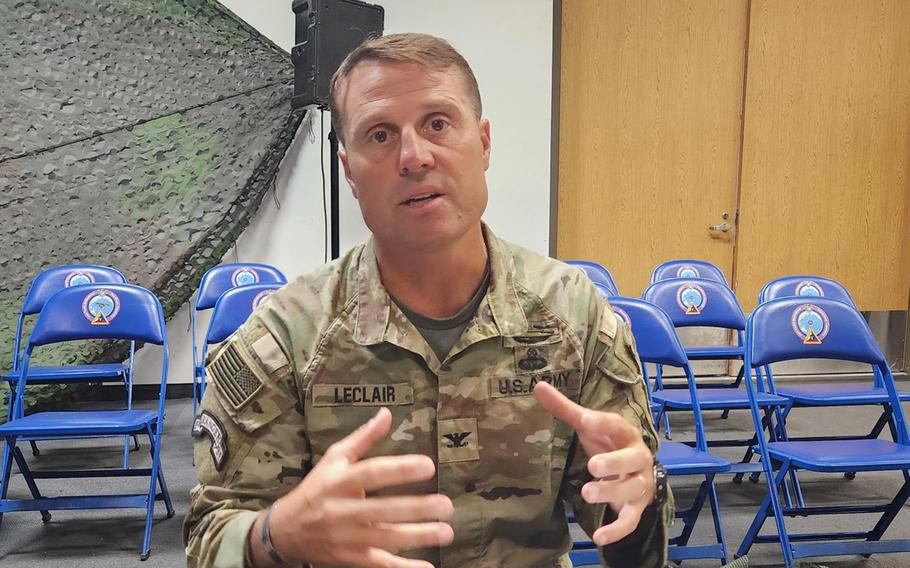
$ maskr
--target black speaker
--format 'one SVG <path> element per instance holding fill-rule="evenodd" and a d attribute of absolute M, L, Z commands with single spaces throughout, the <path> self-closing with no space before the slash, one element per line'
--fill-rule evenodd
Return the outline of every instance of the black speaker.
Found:
<path fill-rule="evenodd" d="M 296 108 L 312 105 L 327 107 L 331 77 L 345 57 L 367 37 L 382 35 L 384 22 L 384 10 L 381 6 L 369 4 L 358 0 L 293 0 L 292 7 L 295 17 L 295 44 L 291 53 L 295 69 L 295 82 L 292 106 Z"/>

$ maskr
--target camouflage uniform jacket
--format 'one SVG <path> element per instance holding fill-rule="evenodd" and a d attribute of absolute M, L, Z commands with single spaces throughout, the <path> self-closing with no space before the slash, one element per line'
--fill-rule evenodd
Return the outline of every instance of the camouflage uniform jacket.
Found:
<path fill-rule="evenodd" d="M 587 458 L 568 425 L 552 417 L 529 393 L 537 381 L 547 381 L 586 407 L 619 413 L 641 430 L 648 446 L 656 452 L 657 442 L 631 332 L 617 321 L 602 297 L 580 270 L 501 241 L 486 229 L 492 282 L 475 315 L 445 360 L 441 361 L 383 288 L 371 243 L 356 247 L 344 257 L 290 283 L 263 302 L 246 323 L 207 360 L 208 388 L 194 426 L 196 467 L 200 483 L 192 490 L 192 505 L 184 526 L 189 567 L 244 567 L 247 536 L 258 513 L 294 487 L 329 448 L 385 406 L 394 414 L 391 432 L 369 455 L 426 454 L 438 464 L 436 480 L 384 493 L 444 493 L 454 502 L 454 542 L 446 548 L 408 552 L 442 567 L 570 567 L 566 552 L 571 546 L 562 499 L 569 501 L 587 533 L 616 517 L 606 506 L 586 504 L 580 497 L 580 487 L 591 478 L 586 468 Z M 602 550 L 605 565 L 613 567 L 663 567 L 666 556 L 667 525 L 673 514 L 671 504 L 644 517 L 633 546 L 611 545 Z"/>

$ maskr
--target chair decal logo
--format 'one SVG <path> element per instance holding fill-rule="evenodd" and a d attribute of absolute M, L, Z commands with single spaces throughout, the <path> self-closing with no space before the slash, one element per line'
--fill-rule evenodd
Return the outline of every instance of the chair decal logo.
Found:
<path fill-rule="evenodd" d="M 824 290 L 817 282 L 810 280 L 806 280 L 798 283 L 795 290 L 796 296 L 805 297 L 824 297 Z"/>
<path fill-rule="evenodd" d="M 681 278 L 697 278 L 701 276 L 697 268 L 691 265 L 683 265 L 677 270 L 676 277 Z"/>
<path fill-rule="evenodd" d="M 791 317 L 791 323 L 794 333 L 802 340 L 803 344 L 810 345 L 820 345 L 827 335 L 830 329 L 830 322 L 828 316 L 824 310 L 817 306 L 811 304 L 808 304 L 797 307 L 794 311 Z"/>
<path fill-rule="evenodd" d="M 91 325 L 108 325 L 118 316 L 120 309 L 120 300 L 114 292 L 104 289 L 98 289 L 87 294 L 82 303 L 82 312 L 86 319 L 90 321 Z"/>
<path fill-rule="evenodd" d="M 611 306 L 616 319 L 618 323 L 626 325 L 631 330 L 632 326 L 632 322 L 630 317 L 626 311 L 620 308 Z"/>
<path fill-rule="evenodd" d="M 707 296 L 703 288 L 697 284 L 687 283 L 682 285 L 678 288 L 677 295 L 677 302 L 686 315 L 700 315 L 707 303 Z"/>
<path fill-rule="evenodd" d="M 252 309 L 255 310 L 263 301 L 263 300 L 273 292 L 272 290 L 263 290 L 254 297 L 252 301 Z"/>
<path fill-rule="evenodd" d="M 255 269 L 248 267 L 242 267 L 235 270 L 232 275 L 231 280 L 232 284 L 234 287 L 254 284 L 259 282 L 259 275 Z"/>
<path fill-rule="evenodd" d="M 82 271 L 74 271 L 67 274 L 64 284 L 67 288 L 72 286 L 89 284 L 95 282 L 94 276 L 91 273 Z"/>

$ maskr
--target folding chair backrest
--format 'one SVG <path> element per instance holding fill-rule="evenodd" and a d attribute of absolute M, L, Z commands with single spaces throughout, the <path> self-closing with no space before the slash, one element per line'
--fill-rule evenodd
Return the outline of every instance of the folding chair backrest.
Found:
<path fill-rule="evenodd" d="M 127 281 L 124 275 L 118 270 L 108 267 L 96 265 L 62 265 L 44 270 L 34 279 L 23 302 L 22 312 L 27 315 L 31 315 L 39 313 L 49 298 L 58 291 L 72 286 L 96 283 L 126 283 Z"/>
<path fill-rule="evenodd" d="M 854 300 L 845 287 L 834 279 L 816 276 L 804 276 L 789 276 L 778 278 L 767 283 L 759 293 L 758 303 L 760 304 L 770 300 L 789 297 L 804 297 L 808 302 L 811 298 L 822 297 L 840 301 L 856 307 Z"/>
<path fill-rule="evenodd" d="M 580 260 L 567 260 L 566 263 L 581 268 L 594 283 L 606 288 L 610 292 L 608 296 L 615 296 L 619 294 L 617 285 L 611 274 L 607 268 L 600 264 L 592 261 Z"/>
<path fill-rule="evenodd" d="M 212 344 L 219 343 L 225 340 L 245 322 L 253 311 L 274 291 L 282 287 L 282 284 L 257 284 L 232 289 L 222 294 L 215 305 L 206 335 L 206 344 Z"/>
<path fill-rule="evenodd" d="M 630 327 L 636 342 L 636 346 L 640 359 L 644 362 L 682 367 L 688 364 L 688 360 L 672 321 L 665 311 L 655 304 L 636 299 L 624 297 L 613 297 L 609 301 L 611 307 L 618 320 Z"/>
<path fill-rule="evenodd" d="M 29 339 L 29 347 L 79 339 L 112 339 L 135 340 L 161 345 L 166 341 L 162 310 L 157 298 L 149 291 L 138 286 L 126 284 L 91 284 L 61 290 L 49 298 L 38 318 Z"/>
<path fill-rule="evenodd" d="M 614 297 L 618 295 L 617 291 L 605 285 L 595 282 L 594 285 L 595 287 L 602 296 L 606 298 L 610 298 Z"/>
<path fill-rule="evenodd" d="M 213 308 L 219 297 L 226 291 L 236 287 L 257 284 L 287 284 L 287 278 L 277 269 L 269 265 L 258 263 L 230 263 L 216 266 L 208 270 L 203 276 L 201 280 L 195 303 L 195 310 L 199 311 Z"/>
<path fill-rule="evenodd" d="M 696 278 L 674 278 L 653 283 L 645 290 L 642 299 L 661 307 L 669 316 L 675 327 L 688 327 L 695 326 L 714 327 L 738 330 L 745 330 L 746 318 L 733 291 L 725 284 L 719 281 Z"/>
<path fill-rule="evenodd" d="M 700 278 L 711 280 L 728 284 L 725 276 L 721 270 L 714 264 L 706 261 L 690 259 L 681 259 L 664 262 L 656 267 L 652 272 L 650 282 L 654 283 L 673 278 Z"/>
<path fill-rule="evenodd" d="M 878 344 L 860 313 L 851 305 L 826 298 L 782 298 L 768 301 L 758 306 L 750 317 L 747 344 L 752 366 L 759 366 L 787 360 L 812 358 L 846 360 L 888 366 Z"/>

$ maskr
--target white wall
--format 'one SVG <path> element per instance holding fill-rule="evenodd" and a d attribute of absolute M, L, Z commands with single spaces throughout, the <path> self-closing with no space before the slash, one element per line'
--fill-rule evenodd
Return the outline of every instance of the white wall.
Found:
<path fill-rule="evenodd" d="M 549 249 L 549 235 L 553 0 L 377 0 L 385 9 L 385 34 L 410 31 L 429 33 L 445 38 L 466 57 L 479 81 L 485 116 L 491 120 L 492 156 L 487 178 L 491 198 L 484 218 L 498 235 L 546 255 Z M 269 195 L 253 222 L 238 241 L 236 260 L 265 262 L 276 266 L 292 278 L 323 263 L 324 247 L 323 200 L 320 166 L 320 115 L 311 112 L 312 119 L 304 124 L 280 167 L 277 188 L 280 210 Z M 221 0 L 224 5 L 288 52 L 294 44 L 294 21 L 290 0 Z M 192 375 L 188 304 L 183 306 L 167 325 L 171 352 L 169 383 L 190 383 Z M 340 227 L 342 252 L 366 239 L 368 234 L 355 200 L 341 175 Z M 138 355 L 137 383 L 157 383 L 160 371 L 148 368 L 142 372 L 143 361 L 156 357 L 152 349 Z M 324 130 L 327 135 L 331 118 L 326 112 Z M 324 162 L 327 187 L 330 162 Z M 234 251 L 225 256 L 225 261 L 235 261 Z"/>

